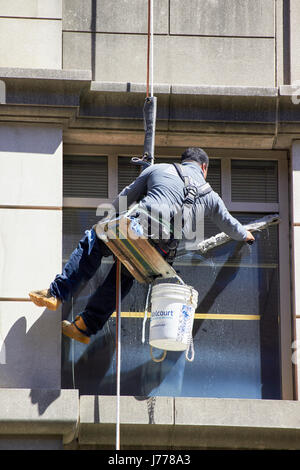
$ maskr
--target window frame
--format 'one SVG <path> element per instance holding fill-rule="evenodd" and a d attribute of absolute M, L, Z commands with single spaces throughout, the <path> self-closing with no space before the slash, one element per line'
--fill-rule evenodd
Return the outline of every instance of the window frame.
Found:
<path fill-rule="evenodd" d="M 291 345 L 293 340 L 292 335 L 295 320 L 291 310 L 290 236 L 289 225 L 290 221 L 289 200 L 288 165 L 288 152 L 281 150 L 256 150 L 234 149 L 206 149 L 210 158 L 221 159 L 221 196 L 226 206 L 230 212 L 244 212 L 279 213 L 281 221 L 279 227 L 279 262 L 280 314 L 279 318 L 281 375 L 281 394 L 282 400 L 293 400 L 296 384 L 294 384 L 295 367 L 291 360 Z M 276 160 L 278 164 L 278 203 L 231 202 L 231 159 L 268 160 Z M 66 144 L 64 148 L 64 155 L 81 155 L 107 157 L 108 167 L 108 198 L 104 199 L 86 198 L 63 198 L 63 207 L 70 208 L 94 208 L 103 203 L 112 202 L 118 194 L 118 158 L 142 155 L 143 147 L 82 145 Z M 180 156 L 185 148 L 156 148 L 156 163 L 162 157 Z"/>

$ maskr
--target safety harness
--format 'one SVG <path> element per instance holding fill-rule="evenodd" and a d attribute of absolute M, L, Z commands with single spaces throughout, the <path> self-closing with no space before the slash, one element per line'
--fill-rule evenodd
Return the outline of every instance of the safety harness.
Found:
<path fill-rule="evenodd" d="M 186 210 L 191 210 L 196 200 L 212 191 L 210 184 L 206 182 L 201 186 L 197 186 L 192 183 L 189 176 L 184 175 L 181 165 L 177 163 L 172 163 L 184 184 L 184 198 L 182 208 Z M 174 238 L 174 233 L 169 240 L 159 240 L 155 241 L 159 248 L 163 253 L 164 257 L 170 264 L 174 261 L 179 243 L 178 239 Z M 174 216 L 171 220 L 171 225 L 174 218 Z"/>
<path fill-rule="evenodd" d="M 198 187 L 190 182 L 190 177 L 183 174 L 182 170 L 181 165 L 177 163 L 173 163 L 173 167 L 174 166 L 179 176 L 184 183 L 184 194 L 185 198 L 183 202 L 183 206 L 193 205 L 196 199 L 210 193 L 212 189 L 209 183 L 205 182 L 202 186 Z"/>

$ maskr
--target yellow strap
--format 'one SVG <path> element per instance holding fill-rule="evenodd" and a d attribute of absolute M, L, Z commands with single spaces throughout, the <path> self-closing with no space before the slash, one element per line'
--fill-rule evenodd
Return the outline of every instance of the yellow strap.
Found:
<path fill-rule="evenodd" d="M 202 313 L 195 313 L 194 318 L 196 320 L 200 319 L 223 320 L 260 320 L 260 315 L 246 314 L 224 314 Z M 144 312 L 122 312 L 122 317 L 127 318 L 143 318 L 144 316 Z M 149 311 L 147 315 L 149 319 L 151 317 L 151 313 Z M 113 317 L 117 316 L 115 315 L 117 314 L 113 313 Z"/>

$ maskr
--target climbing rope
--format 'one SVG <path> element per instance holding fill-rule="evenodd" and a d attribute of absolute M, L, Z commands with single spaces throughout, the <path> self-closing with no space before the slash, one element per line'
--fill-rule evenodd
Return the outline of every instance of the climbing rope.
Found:
<path fill-rule="evenodd" d="M 141 157 L 134 157 L 131 159 L 131 163 L 139 165 L 144 168 L 153 164 L 154 162 L 154 145 L 155 137 L 156 115 L 156 105 L 157 99 L 153 95 L 153 87 L 154 81 L 153 77 L 154 73 L 154 61 L 153 57 L 154 53 L 153 38 L 154 38 L 153 27 L 153 0 L 148 0 L 148 31 L 147 38 L 146 83 L 146 97 L 143 109 L 145 134 L 143 156 Z"/>
<path fill-rule="evenodd" d="M 147 99 L 149 96 L 149 91 L 152 98 L 153 96 L 153 41 L 153 0 L 148 0 L 148 23 L 147 46 L 147 78 L 146 93 Z"/>
<path fill-rule="evenodd" d="M 153 95 L 153 0 L 148 0 L 148 23 L 147 46 L 147 68 L 146 91 L 146 98 L 144 106 L 145 142 L 144 140 L 144 154 L 142 158 L 135 158 L 131 159 L 131 162 L 139 165 L 146 166 L 153 164 L 154 158 L 154 144 L 156 113 L 156 99 Z M 117 272 L 116 277 L 116 375 L 117 387 L 116 394 L 116 450 L 120 450 L 120 380 L 121 358 L 121 263 L 118 258 L 116 261 Z"/>
<path fill-rule="evenodd" d="M 149 284 L 146 300 L 146 303 L 144 315 L 142 329 L 142 341 L 143 345 L 145 341 L 145 328 L 148 314 L 149 306 L 149 301 L 152 288 L 152 284 Z"/>
<path fill-rule="evenodd" d="M 71 353 L 72 371 L 72 375 L 73 389 L 76 389 L 75 380 L 75 342 L 73 338 L 71 341 Z M 74 320 L 74 303 L 73 296 L 72 294 L 71 305 L 71 315 L 72 323 Z"/>
<path fill-rule="evenodd" d="M 121 263 L 118 258 L 116 261 L 116 378 L 117 376 L 116 385 L 116 396 L 117 400 L 116 407 L 116 450 L 120 450 L 120 381 L 121 359 Z"/>

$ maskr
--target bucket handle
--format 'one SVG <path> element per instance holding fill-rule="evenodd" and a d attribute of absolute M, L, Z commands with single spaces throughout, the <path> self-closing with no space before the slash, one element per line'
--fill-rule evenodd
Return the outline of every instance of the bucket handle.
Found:
<path fill-rule="evenodd" d="M 150 354 L 153 361 L 159 363 L 157 362 L 161 362 L 165 359 L 167 352 L 166 350 L 163 350 L 163 353 L 161 357 L 159 358 L 155 358 L 153 355 L 153 348 L 150 344 Z"/>
<path fill-rule="evenodd" d="M 188 343 L 188 344 L 185 357 L 188 362 L 193 362 L 195 353 L 194 352 L 194 346 L 192 332 L 191 330 L 190 337 Z M 194 298 L 194 292 L 192 287 L 190 285 L 190 304 L 193 304 Z M 191 352 L 191 356 L 189 356 L 189 352 Z"/>
<path fill-rule="evenodd" d="M 193 362 L 194 360 L 194 347 L 192 335 L 191 335 L 188 346 L 186 351 L 186 355 L 185 356 L 187 361 L 189 362 Z M 191 352 L 191 356 L 189 356 L 189 352 Z"/>

